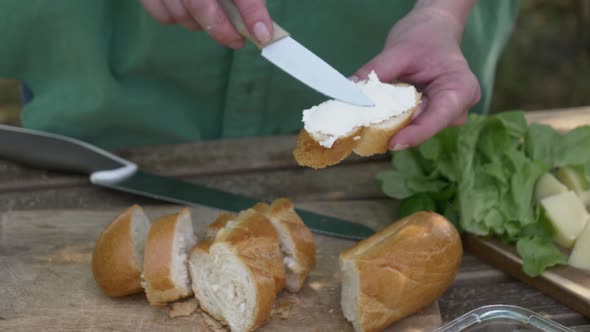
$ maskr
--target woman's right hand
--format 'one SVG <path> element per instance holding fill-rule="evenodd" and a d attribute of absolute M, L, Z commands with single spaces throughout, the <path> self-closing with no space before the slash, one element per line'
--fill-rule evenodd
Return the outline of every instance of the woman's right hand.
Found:
<path fill-rule="evenodd" d="M 236 49 L 242 48 L 245 44 L 244 38 L 237 32 L 216 0 L 140 0 L 147 11 L 159 22 L 165 24 L 180 24 L 192 31 L 205 31 L 215 40 L 221 44 Z M 264 42 L 270 40 L 272 33 L 272 22 L 265 4 L 265 0 L 233 0 L 239 11 L 251 35 L 259 41 Z"/>

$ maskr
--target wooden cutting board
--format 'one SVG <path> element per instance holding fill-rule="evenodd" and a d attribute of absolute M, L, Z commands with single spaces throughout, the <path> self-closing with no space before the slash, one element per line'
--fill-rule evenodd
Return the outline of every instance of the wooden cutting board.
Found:
<path fill-rule="evenodd" d="M 33 331 L 50 329 L 54 331 L 106 330 L 125 331 L 149 330 L 200 331 L 216 331 L 209 319 L 197 311 L 187 316 L 170 318 L 170 307 L 151 307 L 143 294 L 117 299 L 108 298 L 96 287 L 91 271 L 91 256 L 94 243 L 103 229 L 121 210 L 88 211 L 84 210 L 10 211 L 0 215 L 0 331 Z M 284 291 L 279 297 L 271 319 L 260 331 L 352 331 L 351 325 L 344 319 L 340 309 L 340 278 L 337 258 L 340 251 L 350 246 L 354 242 L 316 235 L 318 263 L 303 290 L 293 295 Z M 442 324 L 438 304 L 434 303 L 430 307 L 391 326 L 385 331 L 433 331 Z M 198 234 L 216 217 L 218 211 L 206 208 L 192 208 L 193 223 Z M 164 214 L 177 212 L 180 208 L 169 206 L 146 208 L 146 213 L 153 219 Z"/>
<path fill-rule="evenodd" d="M 522 261 L 518 255 L 514 247 L 493 239 L 479 237 L 468 235 L 463 238 L 464 248 L 470 251 L 477 256 L 516 278 L 536 288 L 554 298 L 574 310 L 590 318 L 590 272 L 585 271 L 568 266 L 560 266 L 551 268 L 544 271 L 539 277 L 533 278 L 526 275 L 522 270 Z"/>

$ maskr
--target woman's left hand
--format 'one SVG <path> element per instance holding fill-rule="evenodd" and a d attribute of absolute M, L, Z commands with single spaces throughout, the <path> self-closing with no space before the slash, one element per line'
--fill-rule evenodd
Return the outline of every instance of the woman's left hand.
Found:
<path fill-rule="evenodd" d="M 423 92 L 423 100 L 412 122 L 396 134 L 390 141 L 390 147 L 395 151 L 419 145 L 446 127 L 463 124 L 466 120 L 468 110 L 479 101 L 481 93 L 478 81 L 470 69 L 460 49 L 460 41 L 464 23 L 446 11 L 425 6 L 420 8 L 416 8 L 394 26 L 389 34 L 382 52 L 357 71 L 353 77 L 364 80 L 373 69 L 382 82 L 402 81 L 414 85 Z"/>

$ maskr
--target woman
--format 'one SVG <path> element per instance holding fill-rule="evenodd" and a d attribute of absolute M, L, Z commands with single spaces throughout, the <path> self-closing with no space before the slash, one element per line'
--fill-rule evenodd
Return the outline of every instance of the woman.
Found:
<path fill-rule="evenodd" d="M 228 22 L 215 0 L 127 0 L 37 2 L 3 1 L 0 22 L 0 76 L 23 80 L 32 91 L 32 98 L 23 109 L 23 126 L 72 136 L 106 148 L 115 148 L 220 138 L 295 133 L 301 126 L 301 111 L 324 100 L 323 96 L 284 73 L 262 58 L 256 48 L 242 39 Z M 489 104 L 496 62 L 509 35 L 517 12 L 517 2 L 512 0 L 488 1 L 462 0 L 374 1 L 342 0 L 272 0 L 265 5 L 264 0 L 235 0 L 250 31 L 261 39 L 268 38 L 271 18 L 291 33 L 294 38 L 343 73 L 362 80 L 374 69 L 382 81 L 400 80 L 414 84 L 424 92 L 426 103 L 411 124 L 392 138 L 391 148 L 400 149 L 419 144 L 447 126 L 464 123 L 468 110 L 485 113 Z M 204 27 L 207 33 L 194 33 Z"/>

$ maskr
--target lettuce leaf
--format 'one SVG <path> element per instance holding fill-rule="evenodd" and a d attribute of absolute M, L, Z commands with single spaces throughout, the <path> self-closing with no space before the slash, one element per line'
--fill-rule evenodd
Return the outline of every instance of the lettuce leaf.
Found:
<path fill-rule="evenodd" d="M 528 125 L 523 112 L 505 112 L 491 116 L 471 115 L 464 126 L 447 128 L 418 147 L 394 153 L 392 160 L 392 169 L 381 173 L 376 177 L 381 189 L 387 195 L 400 201 L 398 212 L 400 218 L 418 211 L 431 210 L 446 216 L 462 232 L 485 236 L 493 236 L 515 246 L 523 261 L 523 272 L 535 277 L 548 267 L 564 263 L 565 259 L 553 242 L 551 228 L 544 220 L 533 198 L 534 186 L 541 175 L 555 167 L 570 166 L 582 170 L 590 182 L 590 127 L 581 127 L 562 135 L 549 126 L 536 124 Z"/>
<path fill-rule="evenodd" d="M 527 237 L 519 239 L 516 245 L 517 251 L 523 262 L 523 271 L 530 276 L 539 276 L 546 268 L 560 264 L 566 264 L 566 259 L 562 253 L 554 246 L 547 244 L 552 242 L 552 239 L 540 236 L 533 237 Z"/>

